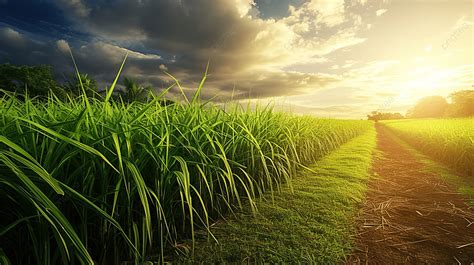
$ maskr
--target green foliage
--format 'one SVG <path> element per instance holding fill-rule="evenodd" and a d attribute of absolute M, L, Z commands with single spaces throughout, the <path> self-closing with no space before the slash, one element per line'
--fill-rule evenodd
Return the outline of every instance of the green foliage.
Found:
<path fill-rule="evenodd" d="M 255 214 L 256 198 L 268 191 L 271 195 L 292 178 L 298 168 L 323 156 L 346 141 L 371 127 L 371 122 L 323 120 L 274 112 L 270 106 L 253 110 L 238 105 L 222 107 L 199 103 L 199 94 L 207 75 L 205 75 L 191 101 L 187 99 L 178 81 L 157 96 L 151 96 L 146 103 L 140 102 L 148 88 L 139 87 L 133 80 L 126 79 L 125 100 L 110 102 L 121 71 L 125 63 L 125 58 L 117 75 L 103 99 L 98 93 L 94 80 L 78 72 L 75 81 L 68 83 L 67 89 L 73 96 L 64 101 L 52 93 L 40 100 L 27 94 L 20 101 L 17 94 L 4 94 L 0 99 L 0 208 L 0 244 L 1 258 L 15 263 L 83 263 L 116 264 L 129 261 L 139 263 L 149 260 L 164 259 L 182 239 L 190 237 L 194 245 L 195 229 L 209 230 L 209 222 L 235 208 L 247 207 Z M 166 101 L 163 97 L 175 84 L 179 88 L 187 104 Z M 17 93 L 22 79 L 7 73 L 5 84 Z M 54 90 L 44 84 L 32 87 L 43 87 L 47 93 Z M 37 76 L 28 73 L 27 77 L 35 76 L 36 80 L 48 72 L 41 72 Z M 34 84 L 27 78 L 20 75 L 25 84 Z"/>
<path fill-rule="evenodd" d="M 129 103 L 136 101 L 138 102 L 142 102 L 146 101 L 152 90 L 152 86 L 148 86 L 144 87 L 138 84 L 137 83 L 136 81 L 131 78 L 127 77 L 126 76 L 123 80 L 124 89 L 118 92 L 123 101 Z"/>
<path fill-rule="evenodd" d="M 448 103 L 444 97 L 438 96 L 431 96 L 420 99 L 414 107 L 408 111 L 406 116 L 409 118 L 432 118 L 443 117 L 448 107 Z"/>
<path fill-rule="evenodd" d="M 372 123 L 365 121 L 324 120 L 274 112 L 271 107 L 261 108 L 251 111 L 238 105 L 223 108 L 194 101 L 189 104 L 161 104 L 162 97 L 154 97 L 147 103 L 133 102 L 129 104 L 99 101 L 85 95 L 65 102 L 51 96 L 44 101 L 27 98 L 23 102 L 12 96 L 4 95 L 0 100 L 0 216 L 0 247 L 13 264 L 87 263 L 112 264 L 128 261 L 139 263 L 148 260 L 164 259 L 183 238 L 194 238 L 196 228 L 208 230 L 210 221 L 237 207 L 247 207 L 255 212 L 256 198 L 267 191 L 271 194 L 292 178 L 298 168 L 321 157 L 353 137 L 371 128 Z"/>
<path fill-rule="evenodd" d="M 377 122 L 377 121 L 382 120 L 388 120 L 401 119 L 405 118 L 399 113 L 383 113 L 376 111 L 372 111 L 371 114 L 367 115 L 368 119 L 369 120 L 373 120 Z"/>
<path fill-rule="evenodd" d="M 66 93 L 59 87 L 52 74 L 50 66 L 43 65 L 35 66 L 16 66 L 8 64 L 0 64 L 0 89 L 7 91 L 16 92 L 20 94 L 28 93 L 32 97 L 38 96 L 41 97 L 47 97 L 51 90 L 57 97 L 65 98 Z"/>
<path fill-rule="evenodd" d="M 460 172 L 467 175 L 472 178 L 474 171 L 474 118 L 466 119 L 453 119 L 419 120 L 393 121 L 388 121 L 384 123 L 398 135 L 407 142 L 427 155 L 441 162 L 444 162 Z"/>
<path fill-rule="evenodd" d="M 91 78 L 89 75 L 85 74 L 78 74 L 80 75 L 76 75 L 68 81 L 67 82 L 64 86 L 65 91 L 69 92 L 72 96 L 76 97 L 82 95 L 83 93 L 82 88 L 84 88 L 85 94 L 90 98 L 101 98 L 104 96 L 99 93 L 97 85 L 95 79 Z"/>

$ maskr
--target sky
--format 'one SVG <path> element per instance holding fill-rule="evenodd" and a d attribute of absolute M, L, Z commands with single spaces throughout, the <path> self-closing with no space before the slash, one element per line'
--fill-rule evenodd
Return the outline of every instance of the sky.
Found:
<path fill-rule="evenodd" d="M 25 64 L 29 65 L 48 64 L 52 66 L 57 77 L 63 81 L 72 75 L 73 67 L 69 52 L 71 48 L 81 72 L 92 75 L 102 87 L 112 82 L 126 53 L 128 57 L 122 76 L 131 76 L 144 85 L 153 85 L 158 92 L 173 82 L 164 72 L 170 73 L 178 79 L 189 96 L 198 86 L 209 61 L 209 70 L 202 97 L 218 102 L 235 101 L 265 104 L 272 102 L 279 109 L 325 117 L 348 118 L 364 118 L 367 113 L 374 110 L 404 113 L 422 97 L 434 95 L 447 96 L 455 91 L 472 88 L 474 84 L 473 25 L 474 2 L 469 0 L 237 0 L 0 0 L 0 63 Z M 179 99 L 179 91 L 173 90 L 169 96 Z"/>

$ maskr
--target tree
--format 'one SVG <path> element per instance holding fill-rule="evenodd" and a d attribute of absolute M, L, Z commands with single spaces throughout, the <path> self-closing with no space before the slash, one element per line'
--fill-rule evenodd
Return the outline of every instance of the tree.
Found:
<path fill-rule="evenodd" d="M 422 99 L 418 101 L 416 105 L 408 111 L 406 116 L 412 118 L 432 118 L 443 117 L 448 107 L 448 103 L 444 97 L 438 96 L 429 96 Z"/>
<path fill-rule="evenodd" d="M 120 92 L 120 95 L 125 102 L 130 103 L 136 101 L 146 101 L 147 98 L 153 87 L 149 86 L 144 87 L 142 86 L 137 84 L 135 80 L 131 79 L 132 78 L 125 77 L 123 81 L 124 86 L 124 90 Z"/>
<path fill-rule="evenodd" d="M 65 97 L 66 94 L 62 88 L 57 83 L 53 76 L 52 71 L 50 66 L 43 65 L 35 66 L 16 66 L 9 64 L 0 64 L 0 89 L 8 91 L 17 92 L 21 94 L 27 93 L 31 96 L 47 97 L 50 92 L 52 92 L 57 96 L 61 98 Z"/>
<path fill-rule="evenodd" d="M 100 98 L 101 96 L 98 90 L 97 86 L 96 81 L 87 74 L 80 74 L 78 75 L 80 76 L 76 75 L 67 82 L 64 86 L 65 90 L 75 96 L 78 96 L 84 93 L 85 91 L 86 96 L 90 98 Z M 84 88 L 84 92 L 83 91 Z"/>
<path fill-rule="evenodd" d="M 369 120 L 373 120 L 376 122 L 380 120 L 390 120 L 397 119 L 401 119 L 405 118 L 399 113 L 383 113 L 376 111 L 372 111 L 371 114 L 367 115 L 368 119 Z"/>
<path fill-rule="evenodd" d="M 456 117 L 463 117 L 474 116 L 474 90 L 463 90 L 449 94 L 452 102 L 449 106 L 447 112 L 447 116 Z"/>

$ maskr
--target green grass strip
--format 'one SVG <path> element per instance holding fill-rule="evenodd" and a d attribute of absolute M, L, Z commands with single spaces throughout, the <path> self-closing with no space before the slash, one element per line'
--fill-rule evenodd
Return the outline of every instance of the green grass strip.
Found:
<path fill-rule="evenodd" d="M 320 160 L 299 174 L 292 182 L 293 192 L 285 185 L 280 193 L 275 193 L 273 203 L 270 195 L 266 193 L 261 200 L 257 201 L 258 214 L 255 218 L 250 211 L 237 213 L 228 220 L 219 222 L 212 226 L 211 231 L 220 243 L 207 238 L 207 232 L 198 233 L 194 257 L 183 255 L 177 258 L 177 262 L 201 262 L 205 263 L 228 262 L 271 262 L 295 262 L 333 264 L 340 263 L 352 249 L 353 243 L 351 239 L 355 229 L 353 221 L 359 205 L 364 199 L 367 181 L 370 177 L 370 169 L 376 143 L 376 132 L 372 129 L 362 135 L 355 138 Z"/>

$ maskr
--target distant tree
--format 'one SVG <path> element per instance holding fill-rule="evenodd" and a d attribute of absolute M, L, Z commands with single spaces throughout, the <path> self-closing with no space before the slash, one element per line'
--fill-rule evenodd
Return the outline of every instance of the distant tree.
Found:
<path fill-rule="evenodd" d="M 380 121 L 380 115 L 381 113 L 377 111 L 372 111 L 370 115 L 369 113 L 367 116 L 368 120 L 374 120 L 376 123 L 379 119 Z"/>
<path fill-rule="evenodd" d="M 21 94 L 27 93 L 31 96 L 47 97 L 50 92 L 52 92 L 57 96 L 61 98 L 65 97 L 66 93 L 57 83 L 53 76 L 52 71 L 50 66 L 43 65 L 35 66 L 16 66 L 9 64 L 0 64 L 0 89 L 8 91 L 17 92 Z"/>
<path fill-rule="evenodd" d="M 137 83 L 136 81 L 131 78 L 127 77 L 125 77 L 123 81 L 124 87 L 123 91 L 120 92 L 120 95 L 123 101 L 129 103 L 136 101 L 146 101 L 148 97 L 148 96 L 151 92 L 152 88 L 153 87 L 149 86 L 144 87 L 138 84 Z"/>
<path fill-rule="evenodd" d="M 389 115 L 387 119 L 403 119 L 405 118 L 402 114 L 398 113 L 389 113 Z"/>
<path fill-rule="evenodd" d="M 176 103 L 172 100 L 166 99 L 162 99 L 158 101 L 161 106 L 169 106 L 174 104 Z"/>
<path fill-rule="evenodd" d="M 449 94 L 452 102 L 449 106 L 447 110 L 446 115 L 452 117 L 463 117 L 474 116 L 474 90 L 463 90 Z"/>
<path fill-rule="evenodd" d="M 417 103 L 413 108 L 409 109 L 406 116 L 410 118 L 432 118 L 443 117 L 448 107 L 448 103 L 444 97 L 438 96 L 431 96 L 420 99 Z"/>
<path fill-rule="evenodd" d="M 99 93 L 97 85 L 95 79 L 94 79 L 87 74 L 79 74 L 74 76 L 64 85 L 64 89 L 71 94 L 75 96 L 79 96 L 79 95 L 83 94 L 83 88 L 88 98 L 100 98 L 101 94 Z"/>
<path fill-rule="evenodd" d="M 382 120 L 390 120 L 397 119 L 401 119 L 405 118 L 399 113 L 384 113 L 376 111 L 372 111 L 371 114 L 367 115 L 368 119 L 369 120 L 373 120 L 377 122 L 377 121 Z"/>

